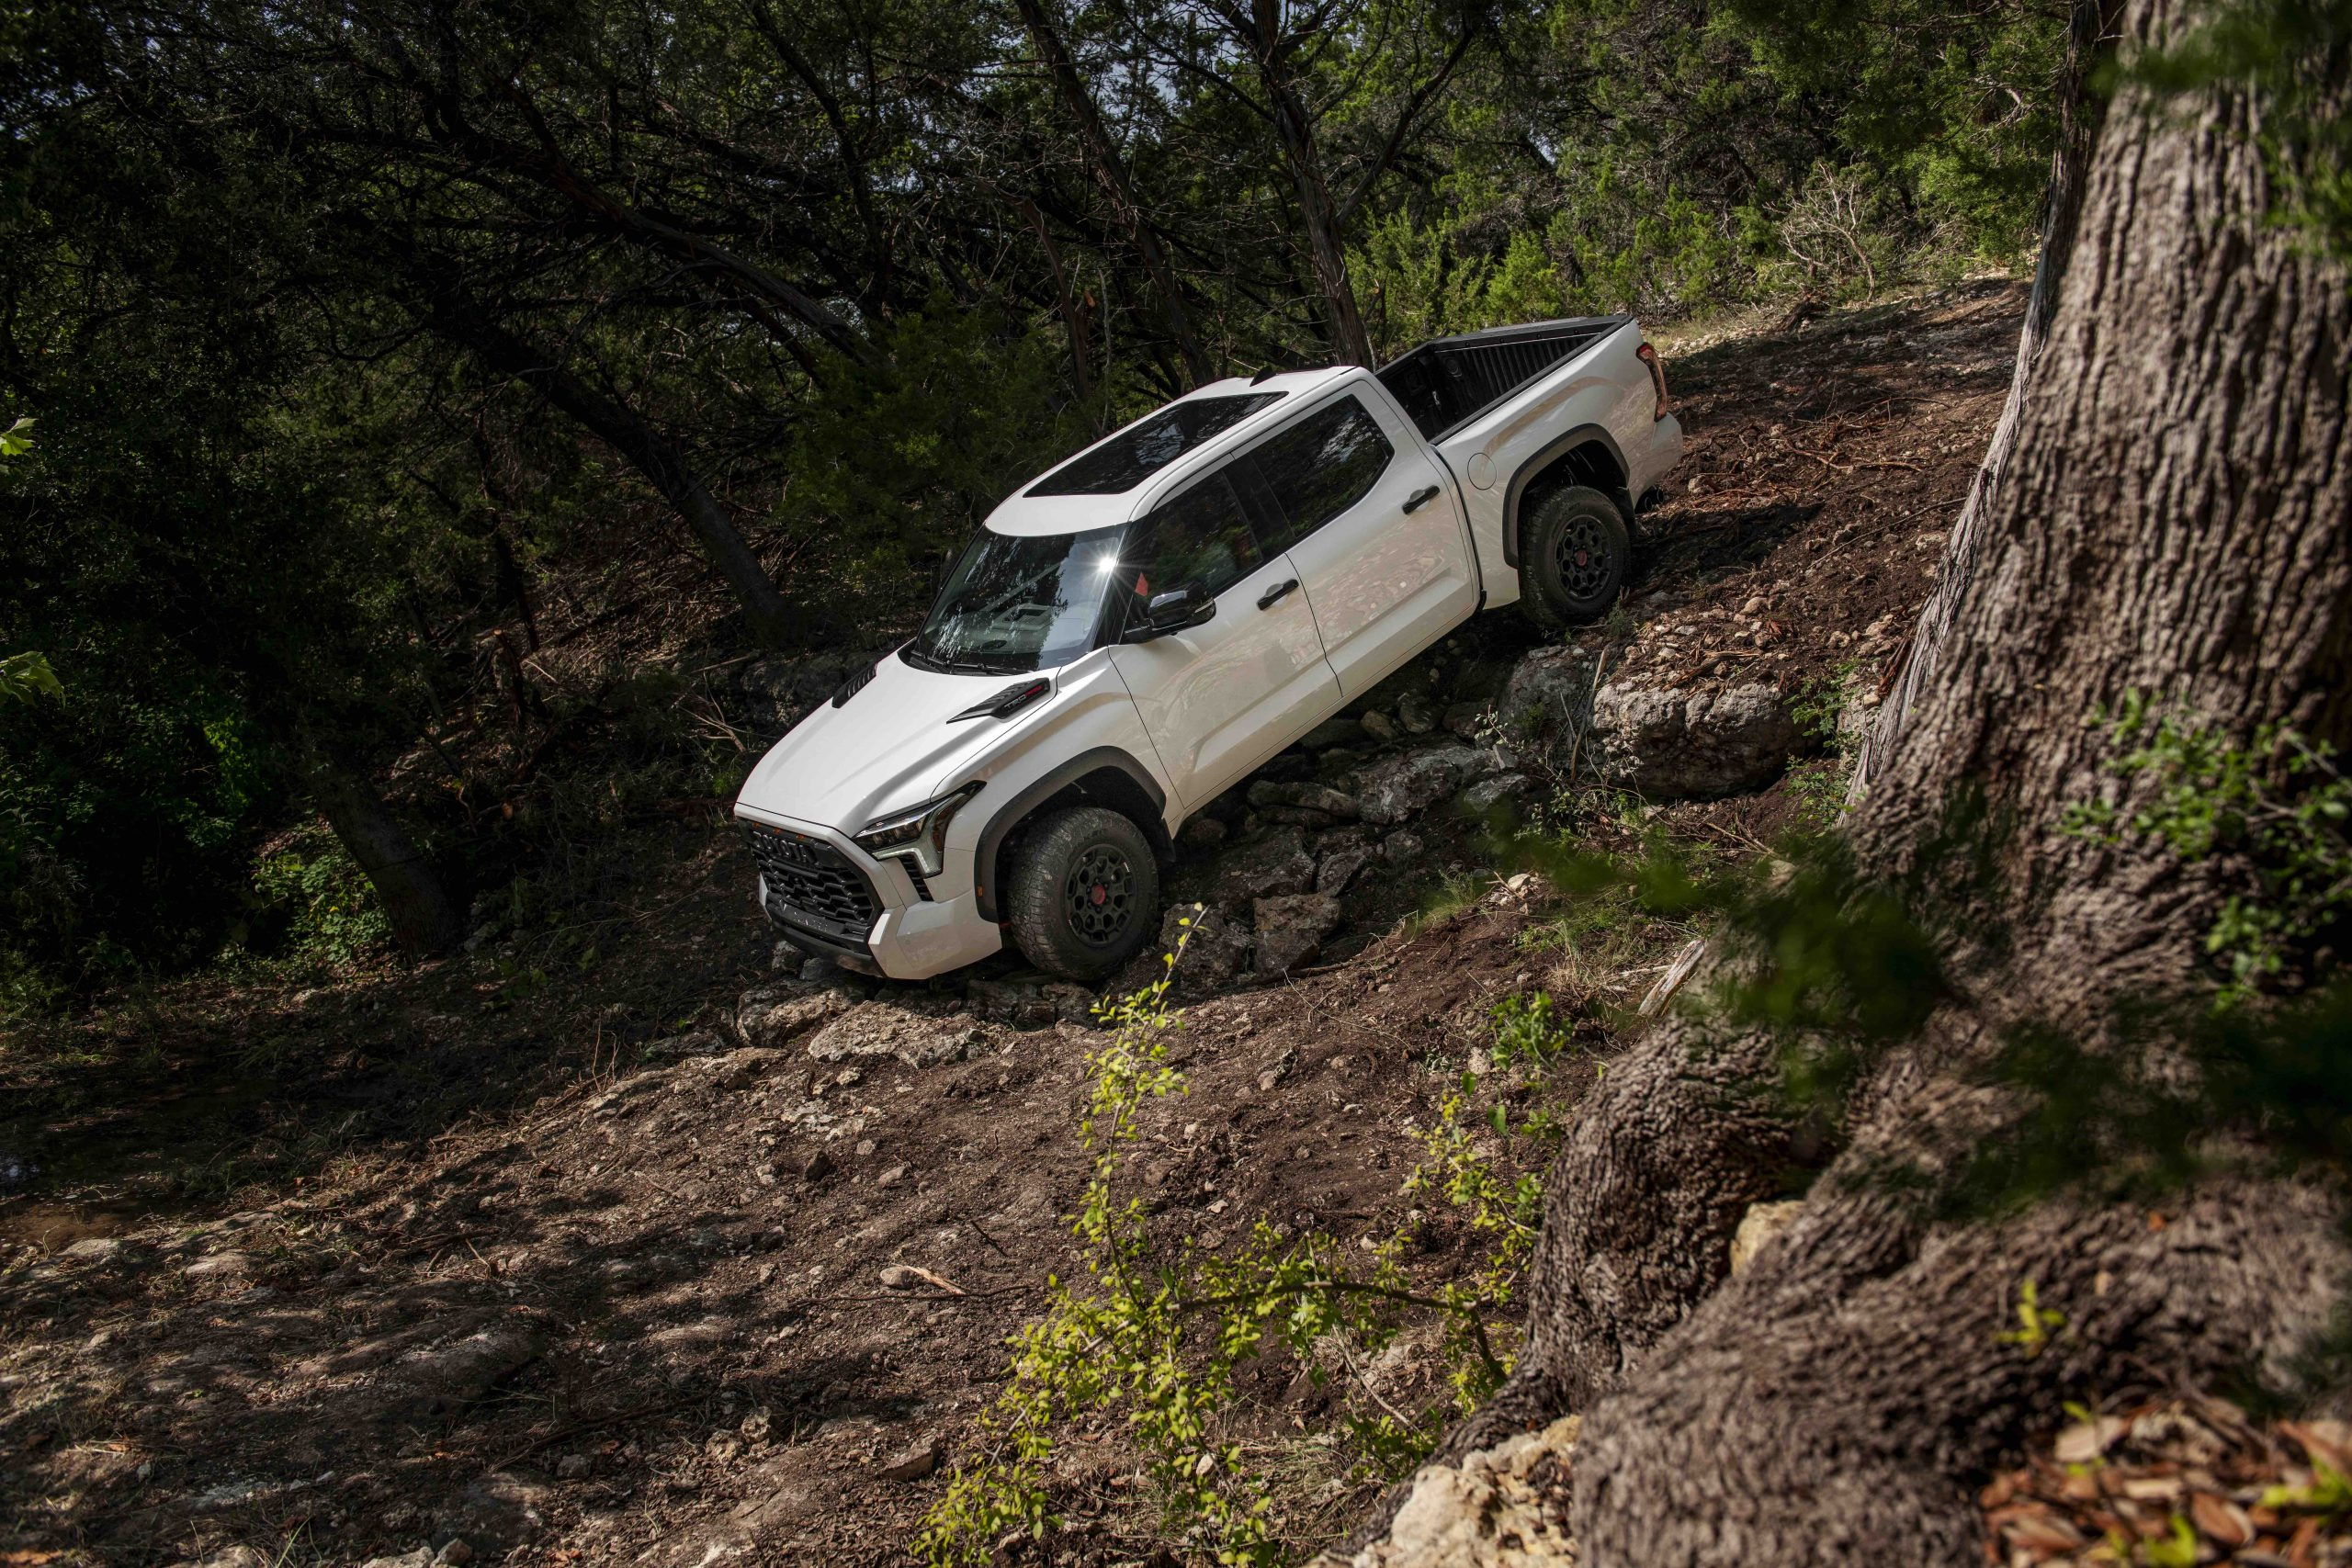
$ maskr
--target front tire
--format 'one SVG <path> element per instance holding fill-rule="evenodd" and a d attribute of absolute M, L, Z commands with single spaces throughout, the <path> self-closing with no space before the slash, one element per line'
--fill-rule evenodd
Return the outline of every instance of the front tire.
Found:
<path fill-rule="evenodd" d="M 1024 838 L 1009 877 L 1007 905 L 1016 946 L 1035 967 L 1065 979 L 1090 982 L 1112 972 L 1131 959 L 1152 935 L 1159 909 L 1159 869 L 1149 840 L 1133 819 L 1103 807 L 1081 807 L 1056 812 L 1039 820 Z"/>
<path fill-rule="evenodd" d="M 1625 581 L 1631 563 L 1630 536 L 1623 514 L 1611 496 L 1587 486 L 1568 486 L 1544 496 L 1521 520 L 1520 559 L 1522 611 L 1544 631 L 1554 633 L 1600 618 L 1613 604 Z"/>

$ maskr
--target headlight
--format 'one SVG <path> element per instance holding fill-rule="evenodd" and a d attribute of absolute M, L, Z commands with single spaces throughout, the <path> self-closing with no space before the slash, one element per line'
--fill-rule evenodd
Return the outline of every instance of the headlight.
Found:
<path fill-rule="evenodd" d="M 976 781 L 923 804 L 871 820 L 853 837 L 857 844 L 877 859 L 900 858 L 910 862 L 925 876 L 938 876 L 944 868 L 944 846 L 948 826 L 958 808 L 982 790 L 983 783 Z"/>

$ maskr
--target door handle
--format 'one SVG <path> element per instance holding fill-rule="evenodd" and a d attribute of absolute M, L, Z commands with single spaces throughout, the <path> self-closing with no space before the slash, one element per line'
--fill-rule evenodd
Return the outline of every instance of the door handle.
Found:
<path fill-rule="evenodd" d="M 1403 511 L 1408 513 L 1413 513 L 1439 495 L 1440 490 L 1438 486 L 1431 485 L 1415 493 L 1404 502 Z"/>
<path fill-rule="evenodd" d="M 1269 609 L 1300 586 L 1298 581 L 1293 578 L 1271 588 L 1257 600 L 1258 606 L 1261 611 Z"/>

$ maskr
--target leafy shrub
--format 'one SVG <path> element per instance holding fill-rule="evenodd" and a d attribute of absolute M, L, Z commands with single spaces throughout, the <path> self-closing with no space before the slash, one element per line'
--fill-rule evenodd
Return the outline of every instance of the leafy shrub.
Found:
<path fill-rule="evenodd" d="M 1124 1420 L 1157 1493 L 1167 1529 L 1225 1564 L 1270 1565 L 1290 1560 L 1268 1475 L 1251 1468 L 1231 1428 L 1235 1368 L 1276 1348 L 1296 1357 L 1312 1382 L 1351 1380 L 1340 1429 L 1360 1469 L 1391 1479 L 1426 1454 L 1449 1407 L 1401 1412 L 1374 1393 L 1360 1371 L 1416 1316 L 1443 1322 L 1454 1410 L 1472 1410 L 1508 1375 L 1509 1356 L 1495 1348 L 1488 1321 L 1510 1298 L 1535 1237 L 1543 1190 L 1533 1172 L 1505 1176 L 1463 1114 L 1476 1077 L 1448 1099 L 1406 1192 L 1443 1195 L 1492 1246 L 1468 1275 L 1419 1294 L 1402 1268 L 1410 1233 L 1400 1229 L 1356 1261 L 1336 1238 L 1317 1233 L 1294 1238 L 1262 1221 L 1227 1256 L 1154 1235 L 1146 1201 L 1125 1193 L 1125 1172 L 1149 1102 L 1185 1092 L 1185 1080 L 1168 1062 L 1168 1036 L 1182 1023 L 1165 998 L 1188 931 L 1155 985 L 1099 1010 L 1109 1038 L 1087 1061 L 1091 1093 L 1077 1131 L 1094 1165 L 1071 1225 L 1084 1258 L 1085 1280 L 1047 1280 L 1047 1311 L 1013 1337 L 1010 1382 L 980 1424 L 983 1452 L 957 1468 L 914 1544 L 917 1557 L 940 1568 L 982 1562 L 1007 1534 L 1043 1538 L 1057 1527 L 1048 1481 L 1057 1430 L 1108 1415 Z M 1549 1011 L 1541 1000 L 1513 1013 L 1514 1058 L 1531 1081 L 1541 1081 L 1543 1050 L 1521 1038 Z"/>
<path fill-rule="evenodd" d="M 2099 841 L 2120 842 L 2126 834 L 2156 839 L 2188 863 L 2233 853 L 2248 860 L 2260 886 L 2260 896 L 2231 895 L 2209 930 L 2205 946 L 2230 972 L 2225 999 L 2282 978 L 2312 942 L 2352 909 L 2352 784 L 2338 769 L 2333 749 L 2278 722 L 2265 722 L 2242 745 L 2224 727 L 2196 722 L 2177 708 L 2152 703 L 2133 690 L 2111 716 L 2103 710 L 2095 716 L 2119 751 L 2107 765 L 2119 781 L 2141 781 L 2145 802 L 2127 811 L 2107 798 L 2076 803 L 2066 812 L 2066 830 Z"/>
<path fill-rule="evenodd" d="M 288 946 L 298 954 L 333 964 L 345 964 L 382 947 L 390 940 L 390 927 L 370 882 L 336 838 L 322 827 L 313 824 L 298 830 L 285 846 L 264 857 L 254 872 L 254 891 L 266 907 L 287 910 Z"/>

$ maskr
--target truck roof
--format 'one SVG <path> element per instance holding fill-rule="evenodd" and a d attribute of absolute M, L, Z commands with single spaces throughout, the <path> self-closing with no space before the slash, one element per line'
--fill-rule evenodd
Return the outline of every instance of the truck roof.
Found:
<path fill-rule="evenodd" d="M 1083 531 L 1122 523 L 1140 514 L 1177 480 L 1217 461 L 1224 454 L 1246 444 L 1296 399 L 1356 372 L 1356 367 L 1328 367 L 1210 382 L 1113 433 L 1006 497 L 985 519 L 988 530 L 1007 536 L 1037 536 Z"/>
<path fill-rule="evenodd" d="M 1246 445 L 1300 399 L 1363 371 L 1343 366 L 1221 379 L 1196 389 L 1113 433 L 1018 490 L 989 513 L 984 526 L 1004 536 L 1036 536 L 1080 532 L 1130 521 L 1190 477 Z M 1436 443 L 1633 322 L 1627 315 L 1566 319 L 1490 329 L 1429 340 L 1376 372 L 1376 379 L 1425 438 Z"/>

